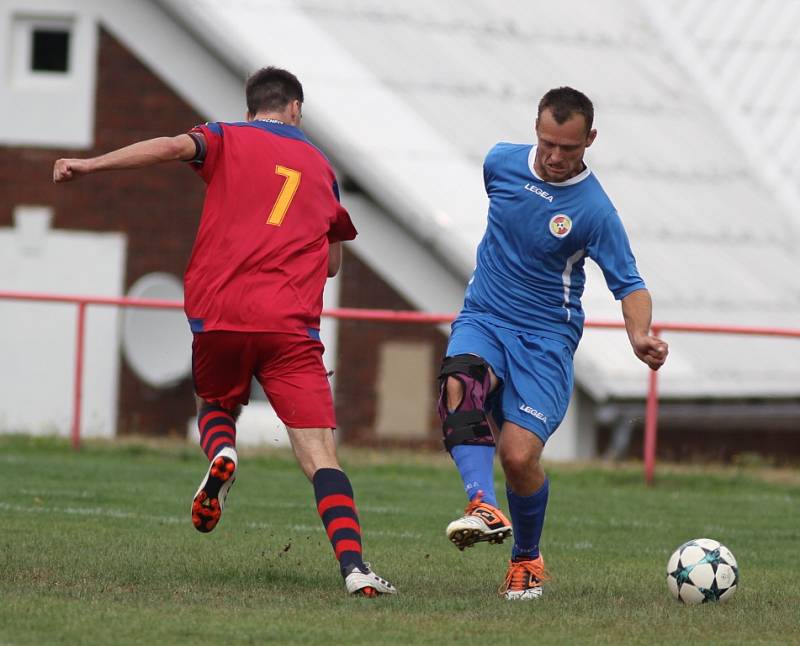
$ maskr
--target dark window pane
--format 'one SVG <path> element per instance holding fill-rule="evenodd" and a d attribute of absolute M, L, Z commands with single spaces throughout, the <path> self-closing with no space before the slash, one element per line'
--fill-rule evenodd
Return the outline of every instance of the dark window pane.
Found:
<path fill-rule="evenodd" d="M 32 71 L 67 72 L 69 67 L 69 46 L 70 32 L 62 30 L 48 30 L 38 29 L 33 31 L 33 42 Z"/>

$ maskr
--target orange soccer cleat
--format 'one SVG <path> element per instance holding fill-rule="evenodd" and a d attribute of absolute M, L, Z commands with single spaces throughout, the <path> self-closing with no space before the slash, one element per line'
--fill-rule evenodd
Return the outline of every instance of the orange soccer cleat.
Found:
<path fill-rule="evenodd" d="M 519 600 L 538 599 L 543 595 L 543 583 L 550 578 L 545 571 L 543 559 L 540 554 L 535 560 L 510 561 L 505 581 L 498 591 L 500 595 L 510 600 Z"/>
<path fill-rule="evenodd" d="M 490 504 L 482 502 L 482 492 L 478 492 L 477 496 L 466 506 L 465 515 L 449 524 L 446 530 L 447 538 L 461 550 L 472 546 L 478 542 L 488 542 L 494 544 L 500 544 L 512 534 L 511 524 L 501 510 Z"/>

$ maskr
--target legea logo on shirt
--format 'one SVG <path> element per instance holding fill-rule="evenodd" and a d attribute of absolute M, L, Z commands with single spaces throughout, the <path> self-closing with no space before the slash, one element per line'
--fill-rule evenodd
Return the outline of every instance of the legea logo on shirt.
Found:
<path fill-rule="evenodd" d="M 565 214 L 557 214 L 550 219 L 549 226 L 549 230 L 551 234 L 557 238 L 564 238 L 569 234 L 572 228 L 572 221 L 570 217 Z"/>
<path fill-rule="evenodd" d="M 553 202 L 553 196 L 547 192 L 540 188 L 536 186 L 526 182 L 525 190 L 529 191 L 535 194 L 551 203 Z"/>

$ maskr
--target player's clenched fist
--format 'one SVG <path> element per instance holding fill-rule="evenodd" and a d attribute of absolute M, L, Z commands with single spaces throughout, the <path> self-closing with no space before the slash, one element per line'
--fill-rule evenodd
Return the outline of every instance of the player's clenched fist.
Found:
<path fill-rule="evenodd" d="M 89 160 L 79 159 L 60 159 L 55 162 L 53 170 L 53 183 L 59 183 L 73 180 L 90 172 Z"/>
<path fill-rule="evenodd" d="M 669 353 L 668 344 L 659 338 L 652 336 L 647 336 L 637 340 L 634 344 L 634 352 L 638 358 L 652 369 L 657 370 L 664 364 Z"/>

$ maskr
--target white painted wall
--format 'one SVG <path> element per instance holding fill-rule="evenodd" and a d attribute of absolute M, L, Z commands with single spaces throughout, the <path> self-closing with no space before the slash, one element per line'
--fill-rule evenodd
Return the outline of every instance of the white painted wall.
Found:
<path fill-rule="evenodd" d="M 68 435 L 71 429 L 77 307 L 69 304 L 24 302 L 0 299 L 0 354 L 3 358 L 3 369 L 0 373 L 0 431 Z M 15 209 L 15 228 L 0 228 L 0 290 L 44 292 L 50 294 L 78 294 L 116 297 L 122 294 L 127 242 L 123 234 L 49 230 L 50 210 L 45 207 L 20 206 Z M 117 307 L 89 306 L 87 310 L 85 343 L 82 418 L 82 436 L 112 437 L 116 431 L 119 361 L 119 332 Z"/>
<path fill-rule="evenodd" d="M 94 134 L 94 119 L 97 37 L 96 19 L 93 12 L 94 2 L 70 0 L 0 0 L 0 115 L 0 144 L 86 149 L 91 147 Z M 34 72 L 30 71 L 31 30 L 37 27 L 62 27 L 70 30 L 69 68 L 66 73 Z"/>
<path fill-rule="evenodd" d="M 242 81 L 255 69 L 242 61 L 240 72 L 233 71 L 154 3 L 144 0 L 0 0 L 0 144 L 85 149 L 93 145 L 95 117 L 95 97 L 98 24 L 108 30 L 197 110 L 212 120 L 241 120 L 246 111 Z M 70 69 L 67 74 L 30 72 L 30 29 L 36 26 L 66 25 L 71 30 Z"/>
<path fill-rule="evenodd" d="M 543 454 L 543 458 L 552 462 L 582 460 L 586 460 L 596 457 L 597 451 L 596 431 L 595 426 L 587 417 L 587 410 L 590 406 L 586 400 L 586 396 L 581 394 L 576 387 L 573 391 L 567 412 L 560 426 L 547 442 Z"/>

